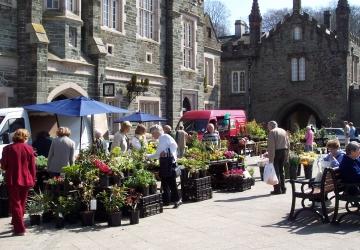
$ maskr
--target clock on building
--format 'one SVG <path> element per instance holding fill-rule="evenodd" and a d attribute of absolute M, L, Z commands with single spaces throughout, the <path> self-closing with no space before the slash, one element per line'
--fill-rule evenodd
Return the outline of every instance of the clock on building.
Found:
<path fill-rule="evenodd" d="M 115 87 L 114 83 L 104 83 L 103 86 L 103 96 L 109 97 L 110 96 L 115 96 Z"/>

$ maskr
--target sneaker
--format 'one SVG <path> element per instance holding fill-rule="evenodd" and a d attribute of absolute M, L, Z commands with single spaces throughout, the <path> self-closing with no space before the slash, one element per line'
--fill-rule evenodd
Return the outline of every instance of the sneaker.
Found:
<path fill-rule="evenodd" d="M 179 207 L 179 206 L 183 204 L 181 200 L 177 202 L 176 201 L 173 208 L 175 209 Z"/>

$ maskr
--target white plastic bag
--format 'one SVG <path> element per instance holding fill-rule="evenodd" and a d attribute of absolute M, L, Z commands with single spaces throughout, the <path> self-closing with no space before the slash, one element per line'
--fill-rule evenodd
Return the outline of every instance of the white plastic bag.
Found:
<path fill-rule="evenodd" d="M 326 157 L 323 157 L 319 156 L 316 162 L 317 168 L 318 173 L 317 174 L 315 178 L 315 181 L 319 182 L 320 181 L 321 181 L 323 173 L 325 169 L 326 168 L 330 168 L 331 166 L 331 162 L 329 161 L 325 161 L 324 158 Z"/>
<path fill-rule="evenodd" d="M 270 185 L 277 185 L 279 183 L 274 167 L 275 166 L 271 163 L 269 163 L 265 165 L 264 172 L 264 182 Z"/>

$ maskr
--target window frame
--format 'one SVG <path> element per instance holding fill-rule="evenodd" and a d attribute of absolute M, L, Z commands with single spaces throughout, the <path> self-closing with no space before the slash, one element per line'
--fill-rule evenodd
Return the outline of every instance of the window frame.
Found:
<path fill-rule="evenodd" d="M 78 15 L 79 13 L 79 0 L 66 0 L 66 11 L 68 11 L 74 14 Z M 70 6 L 72 7 L 69 7 Z"/>
<path fill-rule="evenodd" d="M 135 98 L 138 105 L 137 108 L 137 110 L 148 113 L 156 115 L 160 117 L 162 117 L 161 110 L 161 98 L 159 97 L 151 97 L 139 96 Z M 155 104 L 156 102 L 157 107 L 156 112 L 152 113 L 146 110 L 142 110 L 141 107 L 142 103 L 149 104 Z M 154 122 L 156 123 L 148 123 L 145 125 L 149 128 L 154 124 L 159 124 L 159 122 Z"/>
<path fill-rule="evenodd" d="M 124 4 L 125 0 L 101 0 L 101 28 L 104 30 L 108 30 L 114 32 L 124 33 L 124 20 L 125 16 L 124 9 Z M 106 14 L 105 12 L 106 9 Z"/>
<path fill-rule="evenodd" d="M 232 71 L 231 74 L 231 90 L 233 94 L 237 94 L 246 93 L 246 71 L 244 70 L 239 70 L 237 71 Z M 235 82 L 234 75 L 237 74 L 237 82 L 235 85 Z M 234 86 L 236 85 L 237 86 L 237 90 L 235 90 Z M 242 81 L 241 79 L 243 79 L 243 83 Z M 243 85 L 243 90 L 242 88 Z"/>
<path fill-rule="evenodd" d="M 291 60 L 291 82 L 301 82 L 306 81 L 306 58 L 303 56 L 299 57 L 292 57 Z"/>
<path fill-rule="evenodd" d="M 46 6 L 46 9 L 49 10 L 59 10 L 60 8 L 60 0 L 46 0 L 45 2 Z M 50 8 L 48 4 L 49 2 L 50 1 L 51 1 L 52 5 Z M 54 7 L 54 2 L 57 2 L 57 7 Z"/>
<path fill-rule="evenodd" d="M 302 28 L 299 26 L 295 26 L 293 29 L 293 40 L 296 41 L 301 41 L 302 39 Z"/>
<path fill-rule="evenodd" d="M 196 60 L 197 48 L 197 44 L 196 40 L 197 36 L 197 24 L 196 19 L 193 18 L 189 16 L 183 15 L 182 16 L 182 38 L 181 42 L 182 50 L 182 69 L 189 70 L 195 70 L 196 72 L 196 66 L 197 62 Z"/>
<path fill-rule="evenodd" d="M 355 55 L 353 55 L 352 58 L 352 64 L 351 81 L 352 83 L 357 84 L 359 83 L 359 72 L 360 74 L 359 69 L 359 57 Z"/>

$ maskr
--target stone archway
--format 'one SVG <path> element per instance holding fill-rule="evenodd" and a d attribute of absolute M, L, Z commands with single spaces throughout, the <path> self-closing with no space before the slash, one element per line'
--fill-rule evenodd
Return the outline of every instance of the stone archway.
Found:
<path fill-rule="evenodd" d="M 322 123 L 320 116 L 320 114 L 313 109 L 310 105 L 308 105 L 301 103 L 297 103 L 290 105 L 286 105 L 287 108 L 281 112 L 279 112 L 280 115 L 278 120 L 279 124 L 279 126 L 283 128 L 292 131 L 296 131 L 294 130 L 305 128 L 308 124 L 316 125 L 317 128 L 321 127 Z"/>
<path fill-rule="evenodd" d="M 78 85 L 73 83 L 65 83 L 53 89 L 48 96 L 47 101 L 50 102 L 56 100 L 60 100 L 68 98 L 73 98 L 79 96 L 83 96 L 88 97 L 88 93 L 82 88 Z"/>

